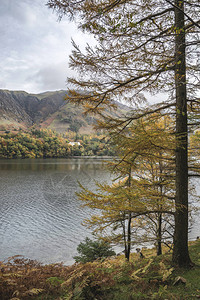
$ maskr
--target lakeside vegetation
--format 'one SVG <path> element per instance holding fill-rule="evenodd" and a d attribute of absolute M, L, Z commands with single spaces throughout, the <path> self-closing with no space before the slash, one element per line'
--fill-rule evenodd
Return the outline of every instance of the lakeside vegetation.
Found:
<path fill-rule="evenodd" d="M 28 131 L 11 132 L 7 131 L 0 134 L 0 158 L 14 159 L 19 158 L 65 158 L 75 156 L 111 156 L 116 154 L 113 147 L 109 141 L 109 138 L 102 134 L 81 135 L 73 132 L 62 135 L 50 130 L 44 129 L 37 129 L 33 128 Z"/>
<path fill-rule="evenodd" d="M 7 262 L 0 262 L 1 271 L 0 276 L 0 298 L 6 300 L 11 299 L 15 300 L 34 299 L 54 300 L 52 299 L 69 300 L 88 300 L 95 299 L 99 300 L 104 299 L 120 300 L 135 299 L 172 299 L 176 300 L 191 299 L 198 299 L 200 295 L 200 240 L 190 243 L 190 255 L 195 265 L 189 269 L 175 269 L 171 263 L 171 252 L 165 247 L 165 254 L 159 256 L 155 256 L 156 252 L 155 249 L 149 249 L 143 250 L 144 258 L 140 258 L 137 253 L 131 253 L 129 262 L 122 256 L 114 256 L 85 263 L 85 264 L 80 263 L 69 266 L 65 266 L 61 264 L 56 264 L 42 265 L 35 261 L 27 260 L 21 257 L 10 258 Z"/>
<path fill-rule="evenodd" d="M 73 41 L 73 50 L 68 63 L 74 72 L 67 82 L 72 89 L 68 91 L 66 99 L 77 105 L 83 105 L 86 113 L 91 112 L 100 116 L 96 126 L 100 130 L 105 130 L 113 139 L 117 148 L 120 161 L 113 162 L 116 184 L 109 185 L 97 183 L 97 192 L 81 185 L 81 191 L 78 195 L 83 205 L 96 210 L 85 222 L 100 238 L 124 245 L 124 256 L 101 259 L 67 267 L 60 264 L 44 266 L 36 262 L 17 257 L 9 259 L 7 263 L 1 263 L 1 297 L 6 300 L 33 299 L 107 299 L 179 299 L 195 299 L 200 297 L 200 277 L 199 240 L 188 248 L 189 216 L 192 209 L 189 196 L 195 199 L 188 177 L 200 177 L 199 150 L 196 146 L 199 137 L 193 139 L 193 144 L 188 142 L 190 137 L 189 133 L 194 132 L 199 124 L 199 81 L 196 70 L 199 53 L 200 28 L 199 21 L 200 6 L 193 1 L 139 1 L 70 1 L 48 0 L 47 5 L 59 14 L 59 18 L 66 16 L 77 21 L 78 27 L 85 33 L 93 35 L 97 43 L 93 46 L 88 43 L 84 50 Z M 40 132 L 8 133 L 1 137 L 1 158 L 50 158 L 92 155 L 110 155 L 107 138 L 79 136 L 78 131 L 85 124 L 68 110 L 68 114 L 59 114 L 59 124 L 65 125 L 70 124 L 68 128 L 75 132 L 74 140 L 51 132 L 46 135 Z M 143 240 L 148 241 L 155 241 L 157 256 L 150 250 L 145 250 L 141 256 L 131 253 L 131 246 Z M 132 108 L 122 115 L 107 114 L 108 110 L 116 109 L 115 98 L 132 104 Z M 155 104 L 149 104 L 144 97 L 149 94 L 160 97 L 167 95 Z M 53 114 L 45 125 L 49 125 L 55 120 Z M 169 245 L 173 252 L 169 252 L 163 245 Z"/>

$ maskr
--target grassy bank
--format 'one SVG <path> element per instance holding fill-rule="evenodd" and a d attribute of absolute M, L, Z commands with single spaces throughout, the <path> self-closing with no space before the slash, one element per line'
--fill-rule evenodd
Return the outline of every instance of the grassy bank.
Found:
<path fill-rule="evenodd" d="M 5 300 L 10 299 L 14 300 L 31 299 L 44 299 L 48 300 L 55 299 L 75 300 L 94 299 L 98 300 L 103 299 L 107 300 L 152 299 L 196 299 L 200 298 L 200 240 L 190 244 L 190 253 L 192 260 L 196 265 L 189 270 L 179 269 L 174 269 L 171 263 L 171 254 L 166 248 L 166 253 L 158 257 L 155 256 L 154 250 L 143 250 L 145 258 L 141 259 L 136 253 L 132 253 L 130 262 L 125 261 L 124 256 L 118 256 L 103 260 L 84 264 L 75 264 L 71 266 L 63 266 L 62 264 L 42 265 L 37 262 L 28 260 L 18 257 L 12 258 L 6 263 L 1 262 L 0 269 L 0 299 Z"/>

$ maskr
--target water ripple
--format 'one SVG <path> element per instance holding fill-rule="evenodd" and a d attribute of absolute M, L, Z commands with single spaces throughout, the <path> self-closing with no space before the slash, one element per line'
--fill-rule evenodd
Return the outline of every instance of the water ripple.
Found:
<path fill-rule="evenodd" d="M 77 180 L 91 187 L 95 187 L 94 178 L 99 181 L 99 178 L 110 180 L 110 175 L 103 167 L 101 160 L 88 161 L 89 160 L 66 160 L 14 161 L 1 161 L 0 176 L 0 186 L 1 190 L 0 201 L 0 249 L 1 255 L 0 260 L 16 254 L 21 254 L 27 257 L 38 260 L 45 263 L 62 261 L 68 264 L 73 262 L 73 257 L 76 252 L 76 248 L 80 241 L 91 234 L 91 231 L 82 226 L 81 223 L 88 215 L 89 210 L 86 208 L 81 208 L 75 193 L 79 190 Z"/>
<path fill-rule="evenodd" d="M 0 170 L 0 187 L 1 191 L 0 198 L 0 260 L 1 260 L 13 255 L 20 254 L 32 259 L 36 259 L 44 263 L 63 262 L 67 264 L 73 263 L 73 257 L 76 253 L 76 246 L 87 236 L 91 236 L 91 231 L 81 225 L 82 221 L 89 216 L 90 209 L 81 207 L 81 202 L 77 200 L 76 193 L 79 189 L 77 180 L 91 189 L 95 189 L 95 184 L 94 180 L 110 182 L 111 180 L 110 175 L 103 166 L 101 160 L 90 160 L 78 159 L 66 160 L 37 160 L 1 161 Z M 190 237 L 195 238 L 199 234 L 199 214 L 197 214 L 196 220 L 196 224 L 191 231 Z"/>

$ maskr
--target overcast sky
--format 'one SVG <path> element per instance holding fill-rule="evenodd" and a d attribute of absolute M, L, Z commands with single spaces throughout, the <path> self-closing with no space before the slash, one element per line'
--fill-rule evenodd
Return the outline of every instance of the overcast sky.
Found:
<path fill-rule="evenodd" d="M 1 23 L 0 34 L 0 89 L 19 90 L 23 90 L 32 93 L 38 93 L 51 90 L 67 89 L 66 80 L 72 73 L 68 66 L 68 58 L 71 53 L 72 48 L 71 43 L 71 37 L 82 48 L 88 42 L 94 44 L 94 40 L 90 37 L 85 35 L 77 30 L 75 24 L 70 22 L 65 18 L 58 22 L 58 16 L 51 10 L 47 8 L 46 4 L 47 0 L 0 0 L 0 19 Z M 164 98 L 161 94 L 155 96 L 147 95 L 148 99 L 154 102 Z"/>
<path fill-rule="evenodd" d="M 86 37 L 76 29 L 75 25 L 69 22 L 66 18 L 59 22 L 56 13 L 46 7 L 46 0 L 0 0 L 0 16 L 1 20 L 0 39 L 0 88 L 12 90 L 24 90 L 28 92 L 36 93 L 51 90 L 66 89 L 66 78 L 72 72 L 68 67 L 68 57 L 71 52 L 71 37 L 80 45 L 84 45 L 86 41 Z"/>

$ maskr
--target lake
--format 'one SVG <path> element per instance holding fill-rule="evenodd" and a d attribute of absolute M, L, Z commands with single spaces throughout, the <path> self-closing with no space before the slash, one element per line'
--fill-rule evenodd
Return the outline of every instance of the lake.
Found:
<path fill-rule="evenodd" d="M 102 159 L 98 158 L 75 158 L 69 159 L 0 160 L 0 187 L 1 191 L 0 198 L 0 261 L 14 255 L 22 255 L 28 258 L 37 260 L 43 263 L 48 263 L 63 262 L 70 265 L 74 262 L 73 257 L 76 253 L 76 246 L 87 236 L 91 237 L 91 231 L 85 227 L 81 225 L 82 221 L 89 216 L 90 212 L 89 208 L 81 208 L 80 203 L 77 199 L 76 194 L 79 188 L 78 181 L 91 189 L 95 189 L 95 180 L 103 182 L 111 182 L 111 175 L 106 169 Z M 195 213 L 195 221 L 189 235 L 191 239 L 195 239 L 200 234 L 199 230 L 200 226 L 199 215 Z M 194 183 L 198 188 L 198 180 Z"/>

